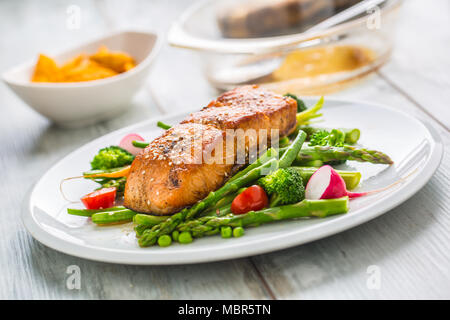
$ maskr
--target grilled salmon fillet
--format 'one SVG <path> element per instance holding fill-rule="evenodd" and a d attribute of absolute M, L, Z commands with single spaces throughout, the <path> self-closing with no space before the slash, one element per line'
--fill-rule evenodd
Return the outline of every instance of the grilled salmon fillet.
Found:
<path fill-rule="evenodd" d="M 242 164 L 236 161 L 237 138 L 231 141 L 235 144 L 230 151 L 227 137 L 230 131 L 253 129 L 256 133 L 255 139 L 246 138 L 242 141 L 247 150 L 259 144 L 261 129 L 267 130 L 267 145 L 270 145 L 270 129 L 278 129 L 280 137 L 289 134 L 295 129 L 297 105 L 295 100 L 261 89 L 256 86 L 244 86 L 225 93 L 210 103 L 200 111 L 191 114 L 179 124 L 166 131 L 162 135 L 151 142 L 134 160 L 126 184 L 124 206 L 138 212 L 166 215 L 177 212 L 184 208 L 192 205 L 223 185 L 226 181 Z"/>

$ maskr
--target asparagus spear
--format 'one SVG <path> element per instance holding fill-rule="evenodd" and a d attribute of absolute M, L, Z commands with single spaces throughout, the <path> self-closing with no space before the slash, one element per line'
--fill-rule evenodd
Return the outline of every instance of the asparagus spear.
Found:
<path fill-rule="evenodd" d="M 361 177 L 361 173 L 356 171 L 351 171 L 335 170 L 344 180 L 346 184 L 346 188 L 350 190 L 351 190 L 357 187 L 360 181 Z M 313 173 L 317 171 L 317 168 L 311 167 L 295 167 L 295 166 L 291 168 L 293 168 L 297 170 L 301 175 L 304 183 L 306 186 L 306 184 L 312 175 Z"/>
<path fill-rule="evenodd" d="M 136 214 L 133 218 L 133 222 L 138 225 L 140 225 L 153 226 L 162 222 L 168 219 L 170 217 L 168 216 L 158 216 L 146 214 Z"/>
<path fill-rule="evenodd" d="M 231 214 L 223 217 L 216 217 L 212 216 L 204 217 L 182 223 L 177 226 L 176 230 L 180 232 L 189 232 L 196 238 L 211 234 L 218 233 L 221 227 L 239 227 L 256 225 L 281 220 L 308 217 L 319 217 L 321 218 L 336 214 L 346 213 L 348 210 L 348 197 L 343 197 L 338 199 L 320 200 L 304 200 L 298 203 L 290 205 L 269 208 L 258 211 L 253 211 L 240 215 L 235 215 Z"/>
<path fill-rule="evenodd" d="M 134 223 L 137 224 L 134 229 L 138 237 L 142 236 L 143 232 L 148 229 L 152 228 L 153 226 L 158 224 L 168 219 L 171 216 L 157 216 L 142 214 L 136 214 L 133 219 Z M 209 216 L 223 216 L 231 213 L 231 202 L 237 194 L 232 195 L 233 198 L 228 203 L 216 208 L 212 208 L 206 211 L 201 213 L 202 217 Z"/>
<path fill-rule="evenodd" d="M 306 133 L 300 130 L 298 134 L 291 145 L 287 147 L 286 151 L 283 154 L 280 158 L 278 163 L 280 168 L 286 168 L 290 166 L 295 159 L 301 148 L 306 138 Z"/>
<path fill-rule="evenodd" d="M 231 202 L 228 203 L 215 209 L 209 209 L 201 213 L 201 215 L 202 217 L 207 216 L 223 216 L 228 214 L 231 213 Z"/>
<path fill-rule="evenodd" d="M 270 168 L 277 166 L 278 162 L 274 159 L 261 166 L 252 170 L 245 175 L 239 178 L 227 183 L 221 188 L 216 191 L 210 193 L 206 198 L 201 201 L 196 203 L 193 207 L 184 209 L 178 213 L 175 214 L 165 221 L 155 226 L 151 229 L 145 230 L 142 236 L 139 240 L 139 245 L 143 247 L 153 245 L 158 237 L 164 234 L 168 234 L 174 230 L 178 224 L 187 219 L 193 218 L 196 215 L 214 204 L 223 197 L 238 190 L 240 187 L 258 179 L 261 175 L 261 171 L 264 169 L 270 170 Z"/>
<path fill-rule="evenodd" d="M 247 188 L 245 186 L 244 188 L 240 188 L 237 192 L 230 194 L 217 201 L 215 205 L 201 213 L 202 216 L 217 215 L 223 215 L 227 214 L 231 212 L 231 204 L 235 197 L 241 193 Z"/>
<path fill-rule="evenodd" d="M 295 165 L 301 165 L 314 160 L 320 160 L 325 163 L 327 162 L 338 161 L 353 160 L 361 162 L 368 162 L 376 164 L 393 164 L 393 162 L 389 156 L 379 151 L 362 148 L 358 148 L 350 146 L 339 147 L 323 146 L 304 146 L 298 154 L 294 162 Z"/>
<path fill-rule="evenodd" d="M 299 151 L 307 135 L 301 130 L 293 142 L 286 150 L 279 160 L 274 159 L 270 159 L 265 163 L 258 167 L 252 169 L 240 177 L 233 180 L 229 181 L 222 187 L 216 191 L 210 193 L 206 198 L 201 201 L 196 203 L 193 207 L 184 209 L 178 213 L 175 214 L 165 221 L 151 228 L 144 231 L 141 238 L 139 240 L 139 245 L 143 247 L 153 245 L 156 241 L 158 237 L 164 234 L 168 234 L 174 230 L 178 224 L 186 220 L 194 218 L 197 214 L 214 205 L 218 200 L 227 195 L 235 192 L 239 189 L 258 179 L 264 174 L 269 174 L 280 167 L 283 168 L 291 165 Z"/>
<path fill-rule="evenodd" d="M 230 182 L 246 174 L 250 171 L 260 166 L 265 163 L 271 159 L 274 159 L 277 155 L 278 157 L 278 151 L 273 148 L 270 148 L 265 152 L 255 161 L 250 164 L 244 169 L 235 174 L 235 175 L 228 180 L 228 182 Z M 288 148 L 284 149 L 285 150 Z"/>

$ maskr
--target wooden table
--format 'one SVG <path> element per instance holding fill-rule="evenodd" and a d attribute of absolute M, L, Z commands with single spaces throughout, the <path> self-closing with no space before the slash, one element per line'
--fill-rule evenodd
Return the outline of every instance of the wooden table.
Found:
<path fill-rule="evenodd" d="M 0 83 L 0 162 L 2 171 L 0 223 L 0 298 L 31 299 L 194 299 L 201 298 L 224 299 L 283 299 L 450 298 L 450 214 L 449 187 L 450 161 L 449 148 L 450 102 L 450 2 L 446 0 L 423 1 L 407 0 L 402 10 L 397 31 L 397 46 L 391 61 L 367 81 L 333 96 L 386 103 L 434 125 L 441 134 L 446 146 L 446 152 L 441 166 L 428 184 L 409 200 L 377 219 L 331 237 L 293 248 L 259 256 L 222 262 L 180 266 L 129 266 L 93 262 L 62 254 L 46 247 L 34 240 L 22 225 L 19 215 L 24 206 L 26 193 L 37 179 L 60 158 L 92 139 L 122 127 L 150 117 L 183 109 L 199 108 L 217 94 L 207 83 L 198 67 L 198 60 L 190 51 L 164 46 L 145 89 L 139 93 L 128 112 L 113 120 L 86 128 L 67 130 L 58 128 L 30 109 Z M 43 51 L 62 48 L 109 31 L 125 28 L 145 28 L 163 32 L 191 1 L 119 1 L 75 1 L 81 9 L 81 29 L 71 30 L 66 29 L 67 9 L 74 1 L 10 1 L 0 1 L 0 72 Z M 81 290 L 66 289 L 66 268 L 75 264 L 81 269 Z M 381 288 L 372 290 L 367 284 L 372 264 L 380 268 Z"/>

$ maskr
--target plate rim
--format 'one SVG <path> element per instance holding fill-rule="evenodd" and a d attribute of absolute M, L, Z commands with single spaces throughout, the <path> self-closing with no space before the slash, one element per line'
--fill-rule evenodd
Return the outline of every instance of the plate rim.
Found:
<path fill-rule="evenodd" d="M 144 248 L 140 251 L 131 251 L 124 249 L 101 248 L 87 244 L 80 245 L 57 237 L 41 228 L 38 223 L 34 221 L 31 204 L 31 197 L 36 186 L 51 169 L 64 161 L 82 148 L 87 148 L 106 136 L 115 135 L 143 125 L 147 123 L 174 117 L 194 111 L 189 109 L 182 112 L 175 112 L 155 117 L 120 128 L 95 139 L 75 149 L 55 163 L 51 165 L 29 190 L 22 211 L 21 218 L 24 225 L 33 238 L 48 247 L 66 254 L 89 260 L 110 263 L 133 265 L 169 265 L 203 263 L 241 258 L 267 253 L 297 246 L 324 238 L 358 226 L 383 214 L 406 201 L 422 188 L 431 178 L 439 167 L 443 156 L 443 146 L 442 139 L 436 128 L 428 120 L 423 121 L 411 115 L 384 104 L 354 99 L 336 98 L 331 97 L 326 100 L 341 103 L 369 105 L 376 108 L 380 108 L 397 113 L 414 121 L 428 131 L 434 143 L 428 160 L 424 165 L 431 169 L 422 171 L 422 175 L 416 177 L 413 184 L 408 187 L 398 191 L 397 197 L 377 204 L 376 210 L 371 205 L 360 210 L 369 211 L 364 214 L 353 215 L 351 219 L 343 219 L 339 221 L 329 220 L 314 226 L 306 232 L 298 234 L 296 238 L 291 237 L 299 231 L 294 230 L 286 234 L 274 236 L 268 239 L 254 241 L 261 245 L 256 246 L 251 242 L 236 244 L 214 250 L 201 248 L 184 256 L 180 260 L 180 255 L 173 252 L 168 253 L 163 251 L 159 252 L 155 251 L 149 252 Z M 313 232 L 320 227 L 321 232 Z M 277 241 L 281 238 L 291 240 Z M 305 97 L 306 101 L 312 97 Z M 209 254 L 204 254 L 206 250 Z"/>

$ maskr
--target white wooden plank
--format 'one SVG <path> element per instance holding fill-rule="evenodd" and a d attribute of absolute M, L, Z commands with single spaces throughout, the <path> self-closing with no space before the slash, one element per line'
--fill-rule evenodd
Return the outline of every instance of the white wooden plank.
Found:
<path fill-rule="evenodd" d="M 450 253 L 449 248 L 450 232 L 450 200 L 448 196 L 450 183 L 449 179 L 450 169 L 450 136 L 444 128 L 436 126 L 442 135 L 447 150 L 441 166 L 428 184 L 409 200 L 377 219 L 337 235 L 302 246 L 253 258 L 275 295 L 281 299 L 435 299 L 450 298 Z M 355 88 L 333 95 L 341 98 L 356 99 L 377 102 L 392 106 L 427 121 L 433 121 L 413 104 L 380 78 L 375 77 Z M 381 286 L 379 290 L 371 290 L 365 285 L 368 278 L 367 268 L 373 264 L 381 269 Z"/>
<path fill-rule="evenodd" d="M 391 62 L 381 71 L 382 75 L 409 95 L 433 116 L 439 122 L 450 128 L 450 109 L 448 105 L 450 98 L 450 4 L 448 0 L 423 1 L 417 0 L 409 0 L 404 2 L 400 15 L 396 35 L 395 50 Z"/>

